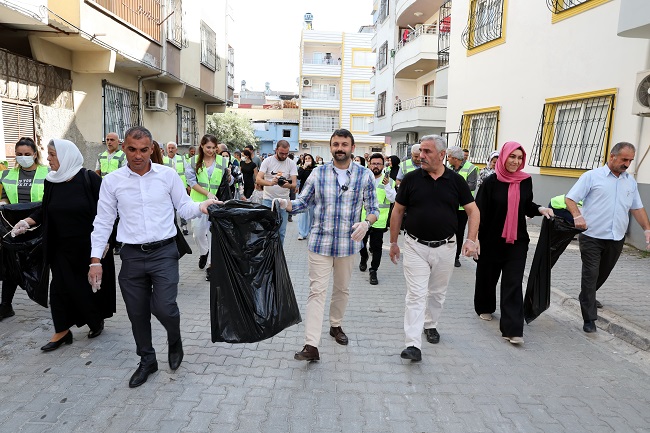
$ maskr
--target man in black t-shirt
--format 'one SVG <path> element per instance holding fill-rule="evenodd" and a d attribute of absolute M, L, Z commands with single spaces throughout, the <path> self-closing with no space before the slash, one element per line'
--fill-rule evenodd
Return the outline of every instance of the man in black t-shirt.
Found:
<path fill-rule="evenodd" d="M 405 223 L 404 272 L 407 285 L 406 305 L 404 323 L 406 348 L 401 354 L 401 358 L 421 361 L 421 335 L 423 328 L 428 342 L 435 344 L 439 342 L 440 336 L 436 328 L 443 306 L 449 281 L 453 271 L 456 248 L 454 239 L 457 228 L 457 208 L 463 206 L 468 216 L 469 224 L 468 235 L 463 247 L 463 255 L 476 257 L 478 253 L 477 235 L 480 217 L 478 209 L 467 184 L 461 176 L 445 167 L 446 139 L 436 135 L 429 135 L 422 138 L 420 145 L 421 168 L 405 174 L 398 191 L 390 223 L 390 257 L 395 264 L 400 255 L 400 249 L 397 242 L 404 213 L 408 210 L 408 218 Z"/>

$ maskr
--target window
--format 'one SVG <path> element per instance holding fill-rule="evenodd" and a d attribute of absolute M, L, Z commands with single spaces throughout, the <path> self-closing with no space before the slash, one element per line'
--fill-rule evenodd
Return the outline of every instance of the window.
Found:
<path fill-rule="evenodd" d="M 168 0 L 168 13 L 172 13 L 167 20 L 167 39 L 179 48 L 184 46 L 186 38 L 184 36 L 182 22 L 183 13 L 182 8 L 182 0 Z"/>
<path fill-rule="evenodd" d="M 195 109 L 179 105 L 177 105 L 177 129 L 178 145 L 189 146 L 197 144 L 196 135 L 197 128 L 196 125 L 196 113 Z"/>
<path fill-rule="evenodd" d="M 216 38 L 216 33 L 208 26 L 201 20 L 201 63 L 207 67 L 213 70 L 217 70 Z"/>
<path fill-rule="evenodd" d="M 499 44 L 505 42 L 504 21 L 507 0 L 470 0 L 470 7 L 468 23 L 462 34 L 462 43 L 470 51 L 479 47 L 486 49 Z"/>
<path fill-rule="evenodd" d="M 552 21 L 554 23 L 575 15 L 610 1 L 611 0 L 546 0 L 547 5 L 553 14 Z"/>
<path fill-rule="evenodd" d="M 389 13 L 389 0 L 381 0 L 380 6 L 379 9 L 379 14 L 378 21 L 382 24 L 387 17 L 388 17 Z"/>
<path fill-rule="evenodd" d="M 484 164 L 488 158 L 489 154 L 497 148 L 497 134 L 499 118 L 499 106 L 485 109 L 468 111 L 463 114 L 461 121 L 461 127 L 456 144 L 465 149 L 469 149 L 469 158 L 470 162 Z"/>
<path fill-rule="evenodd" d="M 139 124 L 138 113 L 138 92 L 112 85 L 104 81 L 103 86 L 104 136 L 110 132 L 116 132 L 122 140 L 124 137 L 124 133 L 130 128 Z"/>
<path fill-rule="evenodd" d="M 385 113 L 386 99 L 386 92 L 383 92 L 378 95 L 375 113 L 375 117 L 381 117 L 385 116 L 386 112 Z"/>
<path fill-rule="evenodd" d="M 303 110 L 303 115 L 301 125 L 303 132 L 321 132 L 330 133 L 339 128 L 340 123 L 339 116 L 339 111 L 333 110 Z"/>
<path fill-rule="evenodd" d="M 371 100 L 372 96 L 370 90 L 370 82 L 351 82 L 351 95 L 352 99 L 367 99 Z"/>
<path fill-rule="evenodd" d="M 291 136 L 291 130 L 287 129 L 283 129 L 282 134 L 283 138 L 290 138 Z"/>
<path fill-rule="evenodd" d="M 369 133 L 369 123 L 372 117 L 368 115 L 356 115 L 352 114 L 351 117 L 351 131 L 355 133 Z"/>
<path fill-rule="evenodd" d="M 603 164 L 610 136 L 614 100 L 616 91 L 611 89 L 591 94 L 574 95 L 566 97 L 548 99 L 544 106 L 531 159 L 530 164 L 538 167 L 561 168 L 587 170 L 599 167 Z"/>
<path fill-rule="evenodd" d="M 358 67 L 356 68 L 362 67 L 369 68 L 374 66 L 376 62 L 376 54 L 368 50 L 352 49 L 352 50 L 352 67 Z"/>
<path fill-rule="evenodd" d="M 10 161 L 15 157 L 15 143 L 22 137 L 28 137 L 36 139 L 35 133 L 34 110 L 32 105 L 2 100 L 0 107 L 0 111 L 2 119 L 2 123 L 4 130 L 4 144 L 7 160 Z"/>
<path fill-rule="evenodd" d="M 380 47 L 379 49 L 377 61 L 377 70 L 381 70 L 387 65 L 388 61 L 388 43 L 386 40 Z"/>

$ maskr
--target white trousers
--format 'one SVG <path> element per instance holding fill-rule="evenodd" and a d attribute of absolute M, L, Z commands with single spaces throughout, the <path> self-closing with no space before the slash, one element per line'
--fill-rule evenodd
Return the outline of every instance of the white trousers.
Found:
<path fill-rule="evenodd" d="M 341 257 L 324 256 L 308 251 L 308 268 L 310 283 L 310 290 L 307 302 L 305 324 L 305 344 L 318 347 L 321 337 L 324 309 L 330 277 L 332 270 L 334 275 L 329 317 L 331 327 L 340 327 L 347 306 L 349 294 L 349 286 L 353 265 L 356 255 Z"/>
<path fill-rule="evenodd" d="M 403 252 L 404 257 L 403 265 L 407 288 L 404 319 L 405 341 L 406 347 L 413 346 L 421 348 L 422 335 L 423 329 L 435 328 L 441 313 L 445 299 L 448 285 L 452 275 L 454 264 L 456 248 L 456 243 L 446 244 L 437 248 L 432 248 L 418 243 L 410 237 L 406 236 Z"/>
<path fill-rule="evenodd" d="M 208 219 L 208 215 L 202 214 L 201 216 L 193 219 L 192 222 L 192 228 L 194 240 L 198 247 L 199 251 L 199 255 L 203 255 L 208 254 L 211 243 L 211 239 L 210 224 Z"/>

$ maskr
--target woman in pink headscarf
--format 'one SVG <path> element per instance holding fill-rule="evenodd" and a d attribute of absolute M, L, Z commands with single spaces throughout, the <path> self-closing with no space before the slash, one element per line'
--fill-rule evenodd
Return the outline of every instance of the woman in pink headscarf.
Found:
<path fill-rule="evenodd" d="M 500 151 L 494 173 L 485 179 L 476 197 L 476 202 L 481 214 L 478 238 L 481 246 L 481 253 L 477 265 L 474 303 L 476 313 L 484 320 L 492 320 L 492 314 L 496 309 L 496 285 L 501 276 L 500 330 L 504 338 L 513 344 L 522 344 L 524 317 L 523 306 L 522 283 L 529 242 L 525 217 L 533 217 L 543 215 L 549 218 L 553 216 L 552 210 L 533 203 L 533 187 L 530 175 L 522 171 L 525 165 L 526 157 L 524 148 L 518 142 L 506 142 Z"/>

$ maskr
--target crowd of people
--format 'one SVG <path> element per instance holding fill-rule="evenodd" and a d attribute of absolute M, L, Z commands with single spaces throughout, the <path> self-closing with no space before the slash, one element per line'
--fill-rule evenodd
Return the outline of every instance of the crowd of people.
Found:
<path fill-rule="evenodd" d="M 47 146 L 49 169 L 40 159 L 35 141 L 23 137 L 15 146 L 17 167 L 1 172 L 2 204 L 42 202 L 42 206 L 13 226 L 12 236 L 19 236 L 36 226 L 43 226 L 45 258 L 51 271 L 50 304 L 55 333 L 41 349 L 50 352 L 73 342 L 72 326 L 89 326 L 88 338 L 97 338 L 116 309 L 115 296 L 117 278 L 131 324 L 140 364 L 129 381 L 130 388 L 140 386 L 159 368 L 151 334 L 151 314 L 167 329 L 169 367 L 176 371 L 184 357 L 177 300 L 179 277 L 178 263 L 189 222 L 199 253 L 198 267 L 206 270 L 206 280 L 220 277 L 211 273 L 208 206 L 233 198 L 253 201 L 277 210 L 282 219 L 278 234 L 282 243 L 292 215 L 299 215 L 298 240 L 307 240 L 309 289 L 306 308 L 304 347 L 293 356 L 296 360 L 317 361 L 330 275 L 333 281 L 329 314 L 330 334 L 339 345 L 350 342 L 342 326 L 349 296 L 352 271 L 357 261 L 360 272 L 368 272 L 370 285 L 378 285 L 384 234 L 389 231 L 389 258 L 396 264 L 402 255 L 406 289 L 404 322 L 405 346 L 401 358 L 421 361 L 422 333 L 431 345 L 441 341 L 438 326 L 454 267 L 460 267 L 460 254 L 477 261 L 473 309 L 481 320 L 492 320 L 496 309 L 496 288 L 500 279 L 500 334 L 512 344 L 522 344 L 524 322 L 522 284 L 529 242 L 525 218 L 555 216 L 552 208 L 534 203 L 532 177 L 524 171 L 527 152 L 518 142 L 508 142 L 489 156 L 481 170 L 469 161 L 466 150 L 456 146 L 448 147 L 445 138 L 437 135 L 424 135 L 405 160 L 377 153 L 354 156 L 355 139 L 348 129 L 335 130 L 330 139 L 330 161 L 304 153 L 295 158 L 287 141 L 278 141 L 274 154 L 260 160 L 252 146 L 232 152 L 213 135 L 207 135 L 183 157 L 174 141 L 160 146 L 145 127 L 134 127 L 125 132 L 122 144 L 116 132 L 106 135 L 106 150 L 98 156 L 95 172 L 83 168 L 83 157 L 75 144 L 67 140 L 51 140 Z M 614 145 L 605 166 L 585 173 L 563 199 L 576 227 L 587 229 L 579 238 L 583 264 L 581 299 L 585 332 L 595 332 L 596 293 L 608 277 L 621 252 L 630 212 L 643 229 L 650 249 L 650 225 L 634 179 L 626 171 L 636 152 L 630 142 Z M 17 285 L 10 277 L 3 278 L 0 320 L 15 315 L 11 304 Z M 112 252 L 118 251 L 123 265 L 117 277 Z"/>

